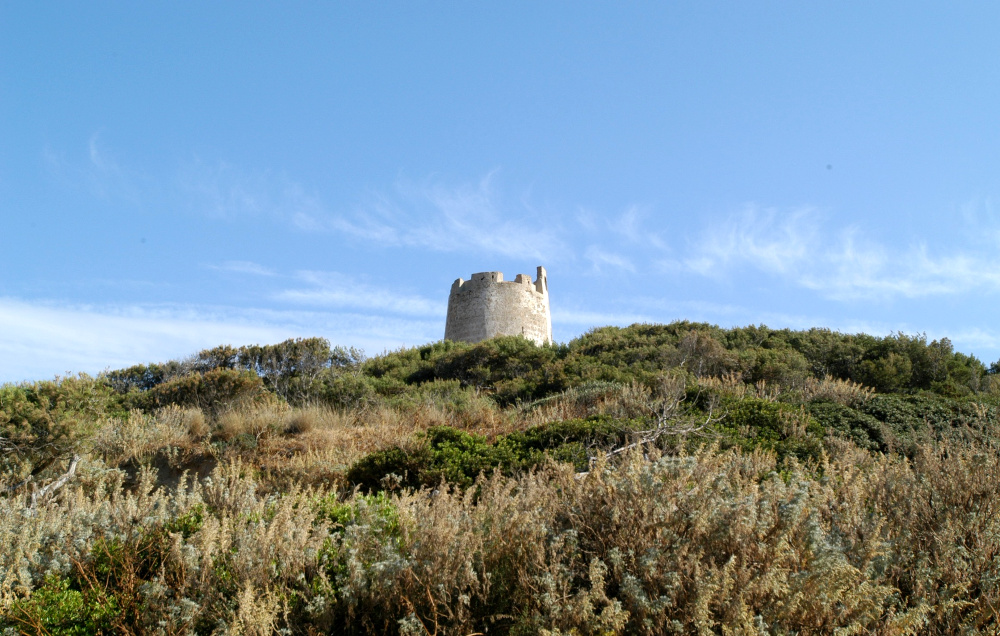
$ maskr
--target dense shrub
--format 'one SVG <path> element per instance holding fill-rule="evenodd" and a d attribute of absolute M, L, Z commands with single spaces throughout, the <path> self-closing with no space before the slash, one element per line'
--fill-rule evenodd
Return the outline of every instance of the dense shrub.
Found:
<path fill-rule="evenodd" d="M 974 357 L 954 352 L 948 339 L 928 343 L 926 337 L 897 334 L 884 337 L 842 334 L 817 328 L 805 331 L 775 330 L 760 325 L 725 330 L 713 325 L 680 321 L 664 325 L 597 328 L 565 345 L 538 346 L 522 337 L 503 336 L 471 345 L 444 341 L 416 348 L 404 349 L 366 360 L 361 351 L 334 346 L 322 338 L 291 339 L 275 345 L 223 346 L 203 351 L 187 361 L 136 366 L 103 374 L 102 379 L 120 395 L 143 393 L 187 375 L 222 370 L 245 370 L 260 376 L 266 388 L 292 404 L 325 403 L 343 408 L 376 403 L 378 398 L 406 396 L 424 384 L 452 380 L 490 397 L 501 407 L 539 399 L 593 381 L 651 384 L 666 370 L 680 370 L 697 379 L 735 374 L 752 385 L 761 382 L 788 388 L 801 387 L 809 380 L 837 379 L 863 383 L 883 393 L 933 391 L 952 398 L 979 392 L 988 369 Z M 130 405 L 144 405 L 143 399 L 132 399 Z"/>
<path fill-rule="evenodd" d="M 324 372 L 328 372 L 334 359 L 342 366 L 358 365 L 362 356 L 353 350 L 347 351 L 340 348 L 336 353 L 330 349 L 330 343 L 324 338 L 299 338 L 287 340 L 276 345 L 255 345 L 242 347 L 234 353 L 236 367 L 254 372 L 262 379 L 267 387 L 289 402 L 300 404 L 307 401 L 313 389 L 313 384 Z"/>
<path fill-rule="evenodd" d="M 85 592 L 71 588 L 71 580 L 54 575 L 47 576 L 31 597 L 19 600 L 13 603 L 4 622 L 17 628 L 22 634 L 61 636 L 87 636 L 112 632 L 120 613 L 116 597 L 93 587 L 87 588 Z"/>
<path fill-rule="evenodd" d="M 419 445 L 407 452 L 398 447 L 372 453 L 358 460 L 347 473 L 348 482 L 370 492 L 389 487 L 435 487 L 443 481 L 460 488 L 469 487 L 480 473 L 490 474 L 496 469 L 509 475 L 530 470 L 546 463 L 549 459 L 572 464 L 579 471 L 588 470 L 593 461 L 614 449 L 622 447 L 632 440 L 632 432 L 644 429 L 649 423 L 641 420 L 618 420 L 605 416 L 593 416 L 588 418 L 554 422 L 500 436 L 491 443 L 483 436 L 444 426 L 433 427 L 421 435 Z"/>
<path fill-rule="evenodd" d="M 846 405 L 827 401 L 819 401 L 808 404 L 808 413 L 826 430 L 852 442 L 862 449 L 878 452 L 888 452 L 897 445 L 895 437 L 889 428 L 873 416 Z"/>
<path fill-rule="evenodd" d="M 398 447 L 394 447 L 370 453 L 357 461 L 348 469 L 346 476 L 349 483 L 367 492 L 376 492 L 387 488 L 396 489 L 401 487 L 418 488 L 423 484 L 424 472 L 430 462 L 430 455 L 425 448 L 409 452 Z"/>
<path fill-rule="evenodd" d="M 104 372 L 100 378 L 117 393 L 124 395 L 146 392 L 162 384 L 183 376 L 208 373 L 222 370 L 247 371 L 261 378 L 266 388 L 290 403 L 301 404 L 326 391 L 331 380 L 342 374 L 356 372 L 364 360 L 364 353 L 354 348 L 334 347 L 324 338 L 296 338 L 272 345 L 251 345 L 239 347 L 224 345 L 204 350 L 184 361 L 172 361 L 161 364 L 136 365 L 125 369 Z M 141 399 L 133 399 L 133 403 L 142 403 Z M 320 382 L 321 376 L 326 382 Z"/>
<path fill-rule="evenodd" d="M 883 423 L 893 434 L 897 444 L 890 450 L 902 451 L 905 446 L 911 448 L 915 442 L 947 438 L 964 440 L 996 438 L 998 417 L 996 407 L 963 400 L 950 399 L 930 393 L 909 396 L 891 395 L 877 395 L 859 407 L 860 411 Z"/>
<path fill-rule="evenodd" d="M 313 401 L 344 409 L 354 409 L 363 408 L 377 401 L 377 393 L 372 381 L 368 377 L 350 373 L 335 373 L 328 370 L 322 373 L 314 380 L 309 395 Z"/>
<path fill-rule="evenodd" d="M 220 368 L 202 373 L 191 373 L 158 385 L 146 392 L 132 395 L 135 405 L 148 410 L 174 405 L 184 407 L 199 408 L 206 413 L 218 414 L 237 407 L 268 403 L 268 393 L 261 378 L 252 372 Z"/>
<path fill-rule="evenodd" d="M 17 478 L 41 474 L 55 462 L 70 456 L 84 447 L 100 421 L 115 407 L 110 390 L 102 383 L 82 374 L 49 381 L 0 386 L 0 474 Z"/>
<path fill-rule="evenodd" d="M 194 365 L 178 361 L 172 361 L 161 364 L 156 363 L 135 365 L 125 369 L 106 371 L 99 377 L 119 394 L 126 394 L 136 391 L 146 391 L 168 380 L 192 371 Z"/>
<path fill-rule="evenodd" d="M 779 460 L 791 455 L 802 461 L 819 459 L 822 451 L 821 443 L 825 430 L 804 408 L 750 397 L 724 404 L 725 416 L 716 428 L 722 435 L 722 447 L 736 446 L 747 451 L 760 448 L 775 452 Z"/>

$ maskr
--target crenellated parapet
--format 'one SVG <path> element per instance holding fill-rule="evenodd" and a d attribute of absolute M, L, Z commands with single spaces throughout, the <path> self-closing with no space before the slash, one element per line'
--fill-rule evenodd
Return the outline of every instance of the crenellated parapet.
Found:
<path fill-rule="evenodd" d="M 513 281 L 505 281 L 502 272 L 484 272 L 473 274 L 469 281 L 459 278 L 453 283 L 449 299 L 445 335 L 446 339 L 458 341 L 477 342 L 500 335 L 521 335 L 540 344 L 552 341 L 552 335 L 547 276 L 545 268 L 539 265 L 535 281 L 528 274 L 518 274 Z"/>

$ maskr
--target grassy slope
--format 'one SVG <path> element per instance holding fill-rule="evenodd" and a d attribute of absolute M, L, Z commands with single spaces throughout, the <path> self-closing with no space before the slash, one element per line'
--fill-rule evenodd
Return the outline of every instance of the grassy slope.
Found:
<path fill-rule="evenodd" d="M 211 632 L 215 630 L 371 633 L 552 633 L 827 632 L 839 627 L 884 633 L 954 633 L 995 629 L 1000 596 L 998 493 L 1000 465 L 994 446 L 1000 385 L 980 361 L 953 351 L 950 343 L 899 334 L 886 338 L 752 327 L 730 330 L 685 322 L 595 330 L 565 346 L 538 347 L 519 338 L 501 338 L 474 346 L 444 342 L 372 358 L 310 338 L 268 347 L 218 347 L 186 360 L 0 389 L 4 474 L 9 485 L 32 479 L 0 500 L 0 595 L 7 625 L 28 633 Z M 74 452 L 84 457 L 69 484 L 30 507 L 30 488 L 53 482 Z"/>

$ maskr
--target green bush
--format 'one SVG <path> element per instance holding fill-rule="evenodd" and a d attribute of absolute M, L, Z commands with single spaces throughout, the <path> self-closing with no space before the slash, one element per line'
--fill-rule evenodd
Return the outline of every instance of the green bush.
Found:
<path fill-rule="evenodd" d="M 295 405 L 319 401 L 344 408 L 368 404 L 380 397 L 406 399 L 416 387 L 440 381 L 456 381 L 492 398 L 500 407 L 540 399 L 592 381 L 652 384 L 665 370 L 680 369 L 697 378 L 736 374 L 751 385 L 761 380 L 780 387 L 799 387 L 807 377 L 822 379 L 828 376 L 863 383 L 882 392 L 934 391 L 953 398 L 978 392 L 988 369 L 974 357 L 954 352 L 947 338 L 928 342 L 925 335 L 896 334 L 880 338 L 864 334 L 843 334 L 824 329 L 802 331 L 774 330 L 762 325 L 727 329 L 708 324 L 679 321 L 665 325 L 645 324 L 594 329 L 567 344 L 539 346 L 521 337 L 503 336 L 474 344 L 441 341 L 417 348 L 403 349 L 366 360 L 359 350 L 333 347 L 323 338 L 292 339 L 275 345 L 223 346 L 203 351 L 189 361 L 136 366 L 103 374 L 102 381 L 136 406 L 165 398 L 135 398 L 172 382 L 191 383 L 182 378 L 219 371 L 250 371 L 261 378 L 265 387 Z"/>
<path fill-rule="evenodd" d="M 130 395 L 133 406 L 148 411 L 171 405 L 192 408 L 200 408 L 204 413 L 216 415 L 236 407 L 258 405 L 268 402 L 270 398 L 262 379 L 252 372 L 220 368 L 202 373 L 193 373 L 179 377 L 158 385 L 146 392 Z"/>
<path fill-rule="evenodd" d="M 497 394 L 502 404 L 508 404 L 518 399 L 534 399 L 556 388 L 548 386 L 537 376 L 537 372 L 554 361 L 558 354 L 557 348 L 549 346 L 540 346 L 520 336 L 502 336 L 478 343 L 468 349 L 458 349 L 443 356 L 436 362 L 434 370 L 436 378 L 458 380 L 465 386 L 495 391 L 502 388 Z"/>
<path fill-rule="evenodd" d="M 916 443 L 944 438 L 963 440 L 996 438 L 996 426 L 999 419 L 996 407 L 984 408 L 970 401 L 951 399 L 931 393 L 923 393 L 915 395 L 878 395 L 859 406 L 858 410 L 884 424 L 891 433 L 892 441 L 889 450 L 911 454 Z"/>
<path fill-rule="evenodd" d="M 763 348 L 751 348 L 739 352 L 741 367 L 745 368 L 744 377 L 747 383 L 754 384 L 761 381 L 780 386 L 798 386 L 811 374 L 808 361 L 801 353 L 790 348 L 767 349 Z"/>
<path fill-rule="evenodd" d="M 492 443 L 482 436 L 445 426 L 432 427 L 420 436 L 421 445 L 409 452 L 397 447 L 372 453 L 355 462 L 348 471 L 346 479 L 366 492 L 376 492 L 388 486 L 415 488 L 422 486 L 434 487 L 444 480 L 449 484 L 461 488 L 469 487 L 480 473 L 490 473 L 496 469 L 509 475 L 539 466 L 549 459 L 572 463 L 577 470 L 588 470 L 591 458 L 627 443 L 631 432 L 644 426 L 643 422 L 636 420 L 618 421 L 606 416 L 593 416 L 586 419 L 569 420 L 542 425 L 499 437 Z"/>
<path fill-rule="evenodd" d="M 347 471 L 346 478 L 351 485 L 359 488 L 364 492 L 377 492 L 391 485 L 386 482 L 387 477 L 392 477 L 392 484 L 407 488 L 419 488 L 423 483 L 421 478 L 430 460 L 429 453 L 423 448 L 412 453 L 397 447 L 373 452 L 356 461 Z"/>
<path fill-rule="evenodd" d="M 99 377 L 113 390 L 122 395 L 137 391 L 146 391 L 164 382 L 192 371 L 192 366 L 179 361 L 171 361 L 163 364 L 141 364 L 123 369 L 103 372 Z"/>
<path fill-rule="evenodd" d="M 371 380 L 365 376 L 348 373 L 338 373 L 328 370 L 320 375 L 314 382 L 310 394 L 318 401 L 334 407 L 345 409 L 358 409 L 377 401 L 378 396 Z"/>
<path fill-rule="evenodd" d="M 515 457 L 510 448 L 489 443 L 485 437 L 444 426 L 430 428 L 425 434 L 430 452 L 429 462 L 422 472 L 421 479 L 425 485 L 435 485 L 440 483 L 442 479 L 453 485 L 463 488 L 470 486 L 480 473 L 488 473 L 495 469 L 509 466 L 514 463 Z"/>
<path fill-rule="evenodd" d="M 301 404 L 309 400 L 314 381 L 331 366 L 331 362 L 335 355 L 326 339 L 314 337 L 290 339 L 275 345 L 254 345 L 242 347 L 232 352 L 226 351 L 223 357 L 227 362 L 232 360 L 233 368 L 248 370 L 260 377 L 266 387 L 290 403 Z M 361 358 L 359 351 L 355 356 L 347 355 L 341 347 L 336 354 L 338 360 L 347 365 L 354 364 L 354 358 Z M 351 349 L 350 354 L 356 353 Z"/>
<path fill-rule="evenodd" d="M 19 633 L 32 636 L 91 636 L 97 634 L 110 634 L 120 613 L 115 596 L 92 588 L 85 593 L 72 588 L 70 579 L 49 575 L 29 598 L 15 602 L 5 618 L 0 618 L 0 626 L 11 627 Z"/>
<path fill-rule="evenodd" d="M 168 532 L 180 533 L 183 538 L 187 539 L 200 530 L 204 522 L 206 511 L 206 507 L 202 504 L 197 504 L 189 510 L 164 525 L 164 530 Z"/>
<path fill-rule="evenodd" d="M 887 426 L 874 417 L 851 407 L 834 402 L 815 402 L 808 405 L 809 414 L 824 428 L 841 437 L 848 439 L 861 448 L 875 452 L 888 452 L 893 446 L 893 434 Z"/>
<path fill-rule="evenodd" d="M 557 461 L 572 463 L 580 472 L 589 468 L 590 459 L 602 453 L 628 444 L 630 432 L 646 428 L 645 422 L 634 420 L 616 420 L 604 414 L 583 419 L 576 419 L 550 423 L 511 433 L 497 440 L 497 446 L 509 448 L 516 460 L 513 467 L 523 470 L 542 464 L 546 455 Z"/>
<path fill-rule="evenodd" d="M 779 461 L 788 456 L 793 456 L 801 460 L 818 460 L 822 450 L 821 441 L 825 433 L 824 428 L 801 407 L 748 397 L 741 400 L 731 400 L 724 404 L 724 418 L 717 426 L 717 430 L 723 435 L 722 444 L 724 448 L 735 446 L 745 451 L 759 448 L 776 452 Z"/>
<path fill-rule="evenodd" d="M 104 417 L 116 410 L 115 399 L 110 389 L 104 383 L 82 374 L 50 381 L 0 386 L 0 471 L 19 479 L 29 475 L 38 476 L 55 463 L 83 449 Z"/>

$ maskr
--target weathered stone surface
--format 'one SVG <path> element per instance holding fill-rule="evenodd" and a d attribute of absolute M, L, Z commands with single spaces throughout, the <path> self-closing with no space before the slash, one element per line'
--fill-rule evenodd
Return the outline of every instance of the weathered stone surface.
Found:
<path fill-rule="evenodd" d="M 552 335 L 547 276 L 544 267 L 538 266 L 535 282 L 527 274 L 518 274 L 513 282 L 504 282 L 502 272 L 485 272 L 473 274 L 470 280 L 457 279 L 452 287 L 449 299 L 445 338 L 456 341 L 477 342 L 500 335 L 521 335 L 539 344 L 552 341 Z"/>

